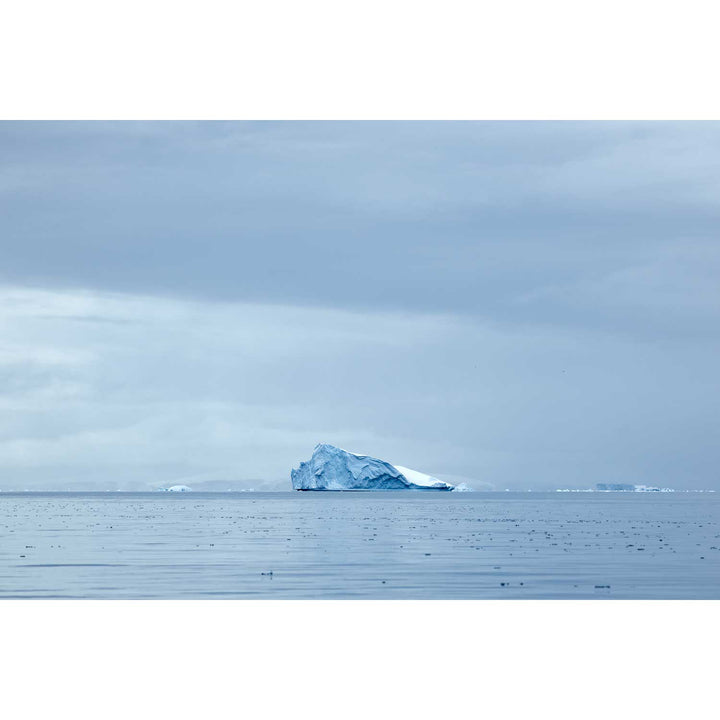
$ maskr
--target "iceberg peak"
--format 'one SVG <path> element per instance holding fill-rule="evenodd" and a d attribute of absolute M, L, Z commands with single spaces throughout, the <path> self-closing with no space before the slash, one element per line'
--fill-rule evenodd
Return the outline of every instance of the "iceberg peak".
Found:
<path fill-rule="evenodd" d="M 400 466 L 396 466 L 374 457 L 353 453 L 326 443 L 319 443 L 314 449 L 311 459 L 300 463 L 299 468 L 291 470 L 291 479 L 294 490 L 338 491 L 347 490 L 453 490 L 454 486 L 426 474 Z"/>

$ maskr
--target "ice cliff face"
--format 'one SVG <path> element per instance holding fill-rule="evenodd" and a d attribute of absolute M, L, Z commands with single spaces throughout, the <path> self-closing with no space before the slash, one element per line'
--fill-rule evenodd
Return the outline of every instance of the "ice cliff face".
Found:
<path fill-rule="evenodd" d="M 311 458 L 308 462 L 301 462 L 300 467 L 291 471 L 292 486 L 296 490 L 452 490 L 454 486 L 422 473 L 398 466 L 394 466 L 386 462 L 369 456 L 357 455 L 328 444 L 317 444 Z"/>

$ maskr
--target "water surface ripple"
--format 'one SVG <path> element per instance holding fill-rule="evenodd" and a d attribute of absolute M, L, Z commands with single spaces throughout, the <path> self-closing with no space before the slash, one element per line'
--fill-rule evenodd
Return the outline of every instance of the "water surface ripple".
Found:
<path fill-rule="evenodd" d="M 606 598 L 669 599 L 720 598 L 720 496 L 714 494 L 548 493 L 433 493 L 389 492 L 381 493 L 0 493 L 0 598 L 117 598 L 430 599 Z"/>

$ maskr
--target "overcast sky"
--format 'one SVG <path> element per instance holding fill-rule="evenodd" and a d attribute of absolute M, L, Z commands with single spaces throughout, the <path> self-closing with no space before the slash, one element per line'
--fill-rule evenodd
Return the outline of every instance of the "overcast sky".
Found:
<path fill-rule="evenodd" d="M 693 489 L 720 488 L 720 123 L 461 122 L 11 123 L 0 123 L 0 489 L 144 489 L 182 482 L 198 488 L 289 489 L 289 471 L 322 440 L 481 489 L 587 487 L 597 482 L 633 482 Z"/>

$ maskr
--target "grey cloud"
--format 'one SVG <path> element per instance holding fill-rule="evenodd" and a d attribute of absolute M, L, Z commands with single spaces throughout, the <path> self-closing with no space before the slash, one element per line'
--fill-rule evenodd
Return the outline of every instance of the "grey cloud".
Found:
<path fill-rule="evenodd" d="M 369 313 L 253 304 L 192 302 L 145 297 L 6 290 L 0 299 L 26 300 L 4 314 L 5 374 L 20 381 L 6 384 L 0 401 L 7 421 L 0 429 L 0 464 L 4 485 L 81 481 L 105 486 L 140 487 L 181 478 L 226 479 L 257 487 L 259 477 L 275 489 L 287 488 L 287 470 L 305 456 L 319 439 L 440 474 L 475 479 L 475 486 L 552 488 L 559 485 L 580 486 L 611 479 L 660 481 L 682 487 L 703 487 L 714 481 L 717 382 L 713 359 L 719 347 L 700 348 L 682 343 L 649 343 L 597 332 L 499 327 L 466 318 L 434 314 Z M 91 316 L 142 318 L 142 323 L 77 324 L 75 317 L 84 311 Z M 24 357 L 44 358 L 38 373 L 37 364 L 18 362 Z M 48 329 L 47 310 L 51 306 L 57 316 Z"/>
<path fill-rule="evenodd" d="M 457 312 L 519 320 L 538 320 L 539 306 L 530 313 L 516 298 L 549 285 L 591 281 L 597 276 L 651 261 L 660 248 L 687 240 L 713 242 L 718 225 L 719 125 L 709 123 L 410 123 L 6 123 L 1 127 L 4 278 L 7 282 L 324 306 Z M 555 308 L 544 319 L 551 322 L 573 321 Z"/>
<path fill-rule="evenodd" d="M 0 362 L 5 420 L 0 426 L 0 484 L 45 482 L 52 472 L 62 481 L 138 485 L 185 477 L 282 484 L 288 467 L 322 439 L 436 473 L 511 487 L 585 485 L 595 481 L 636 481 L 690 487 L 717 486 L 717 383 L 720 159 L 719 123 L 423 123 L 4 123 L 0 124 L 0 239 L 2 296 Z"/>

